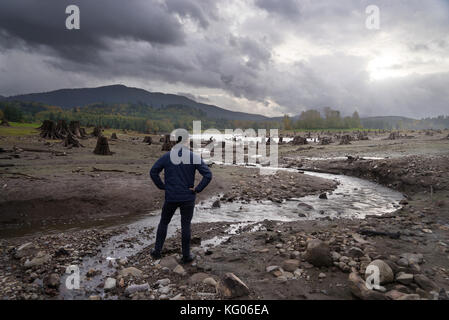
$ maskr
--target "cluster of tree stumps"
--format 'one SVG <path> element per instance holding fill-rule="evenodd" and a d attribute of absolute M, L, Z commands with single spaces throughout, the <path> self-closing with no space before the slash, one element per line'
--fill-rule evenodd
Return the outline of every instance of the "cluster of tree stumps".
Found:
<path fill-rule="evenodd" d="M 65 148 L 84 147 L 78 139 L 87 139 L 88 137 L 85 129 L 80 127 L 80 121 L 71 121 L 68 126 L 66 120 L 58 120 L 57 123 L 51 120 L 44 120 L 43 124 L 38 128 L 40 131 L 40 137 L 53 140 L 63 140 L 62 143 Z M 114 153 L 110 151 L 108 140 L 103 134 L 103 130 L 98 126 L 96 126 L 91 134 L 92 137 L 97 137 L 97 141 L 96 146 L 93 152 L 94 154 L 103 155 L 111 155 Z M 114 132 L 111 137 L 112 140 L 118 140 L 117 136 Z"/>
<path fill-rule="evenodd" d="M 81 129 L 79 121 L 71 121 L 68 126 L 65 120 L 60 120 L 56 123 L 51 120 L 44 120 L 43 124 L 38 128 L 40 131 L 40 136 L 45 139 L 59 140 L 63 140 L 63 145 L 68 148 L 77 147 L 83 147 L 83 146 L 78 139 L 82 139 L 86 138 L 85 130 Z"/>

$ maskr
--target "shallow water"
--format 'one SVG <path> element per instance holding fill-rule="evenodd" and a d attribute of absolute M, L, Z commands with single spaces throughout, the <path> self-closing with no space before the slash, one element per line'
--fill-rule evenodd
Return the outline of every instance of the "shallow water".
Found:
<path fill-rule="evenodd" d="M 226 230 L 229 235 L 237 233 L 241 227 L 266 220 L 282 221 L 307 220 L 325 218 L 363 218 L 367 215 L 381 215 L 396 210 L 399 206 L 399 202 L 403 197 L 401 193 L 362 179 L 341 175 L 307 172 L 310 175 L 333 180 L 339 182 L 337 189 L 328 194 L 328 199 L 319 199 L 317 195 L 308 196 L 279 203 L 267 201 L 244 203 L 221 203 L 221 208 L 212 208 L 212 204 L 217 198 L 212 198 L 196 206 L 192 223 L 209 222 L 227 222 L 234 223 Z M 155 229 L 150 235 L 143 231 L 145 228 L 152 227 L 156 228 L 160 218 L 159 211 L 152 213 L 138 221 L 128 225 L 128 232 L 112 237 L 101 250 L 97 256 L 86 258 L 80 266 L 81 285 L 93 294 L 103 295 L 102 290 L 96 288 L 108 276 L 114 274 L 115 268 L 108 266 L 116 260 L 133 255 L 154 242 Z M 65 290 L 65 277 L 63 277 L 60 295 L 63 299 L 86 298 L 85 294 L 79 290 Z M 219 236 L 205 241 L 201 244 L 202 248 L 219 244 L 227 240 L 228 236 Z M 168 230 L 168 238 L 180 227 L 179 213 L 176 213 Z M 89 281 L 85 281 L 85 273 L 90 269 L 102 270 L 102 274 L 94 277 Z M 124 240 L 137 237 L 138 243 L 133 241 L 132 246 Z M 296 169 L 271 169 L 280 170 L 296 171 Z M 253 226 L 253 231 L 257 230 L 258 225 Z"/>

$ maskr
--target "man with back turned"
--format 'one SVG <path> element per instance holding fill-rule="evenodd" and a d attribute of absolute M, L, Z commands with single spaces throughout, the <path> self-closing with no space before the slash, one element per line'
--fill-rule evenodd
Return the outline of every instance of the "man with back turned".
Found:
<path fill-rule="evenodd" d="M 195 154 L 188 148 L 189 144 L 188 136 L 179 136 L 177 140 L 178 144 L 156 161 L 150 171 L 151 178 L 156 186 L 160 189 L 165 191 L 165 201 L 162 210 L 161 218 L 157 230 L 155 247 L 151 251 L 151 256 L 155 259 L 161 258 L 161 253 L 166 236 L 168 226 L 177 208 L 179 208 L 181 216 L 182 250 L 182 262 L 187 263 L 193 261 L 194 257 L 190 252 L 191 222 L 194 211 L 196 194 L 201 192 L 210 182 L 212 178 L 212 174 L 210 170 L 199 155 Z M 198 186 L 194 187 L 195 176 L 197 170 L 203 177 Z M 160 177 L 160 172 L 164 169 L 164 183 Z"/>

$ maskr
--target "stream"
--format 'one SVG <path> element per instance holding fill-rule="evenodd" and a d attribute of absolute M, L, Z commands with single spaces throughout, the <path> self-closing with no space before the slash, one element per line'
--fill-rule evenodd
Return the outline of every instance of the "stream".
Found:
<path fill-rule="evenodd" d="M 265 220 L 284 222 L 302 220 L 347 218 L 362 219 L 368 215 L 382 215 L 396 210 L 400 207 L 399 201 L 404 198 L 402 194 L 386 187 L 355 177 L 322 173 L 305 172 L 306 174 L 332 180 L 339 182 L 338 187 L 332 192 L 328 192 L 328 199 L 319 199 L 317 195 L 307 196 L 278 203 L 267 201 L 245 203 L 231 202 L 221 203 L 221 208 L 212 208 L 212 204 L 217 198 L 212 198 L 202 202 L 196 206 L 192 223 L 209 222 L 227 222 L 232 224 L 226 231 L 228 235 L 203 240 L 200 247 L 204 249 L 208 247 L 217 245 L 225 241 L 233 234 L 237 234 L 242 227 L 255 224 L 249 232 L 258 230 L 260 226 L 256 223 Z M 59 298 L 66 299 L 86 299 L 91 294 L 104 296 L 103 290 L 96 287 L 104 282 L 105 278 L 113 274 L 118 260 L 134 255 L 153 243 L 157 226 L 160 218 L 160 209 L 139 220 L 128 225 L 128 231 L 113 237 L 102 247 L 100 252 L 95 257 L 86 257 L 79 266 L 81 281 L 81 290 L 68 290 L 65 285 L 67 275 L 61 278 L 61 284 Z M 173 236 L 180 227 L 180 220 L 178 210 L 169 226 L 167 237 Z M 91 268 L 102 272 L 87 281 L 85 274 Z M 285 170 L 296 171 L 296 169 L 279 168 L 276 170 Z M 135 237 L 139 240 L 130 244 L 130 239 Z M 155 229 L 149 234 L 145 230 L 152 227 Z"/>

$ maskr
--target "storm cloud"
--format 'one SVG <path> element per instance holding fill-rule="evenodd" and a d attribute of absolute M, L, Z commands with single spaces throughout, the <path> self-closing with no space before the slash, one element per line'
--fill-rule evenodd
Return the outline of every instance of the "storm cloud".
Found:
<path fill-rule="evenodd" d="M 276 116 L 286 113 L 293 115 L 310 108 L 335 107 L 347 115 L 357 109 L 361 115 L 399 115 L 422 117 L 449 113 L 449 95 L 446 89 L 449 83 L 449 4 L 443 0 L 417 1 L 359 1 L 353 0 L 333 1 L 287 0 L 283 1 L 263 0 L 196 1 L 192 0 L 76 0 L 66 1 L 34 0 L 3 0 L 0 4 L 0 95 L 8 95 L 73 87 L 84 87 L 121 83 L 150 90 L 171 93 L 182 92 L 228 109 Z M 81 30 L 66 30 L 65 25 L 65 8 L 70 4 L 78 5 L 81 13 Z M 380 8 L 380 30 L 368 30 L 365 25 L 367 6 L 373 4 Z"/>

